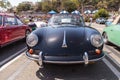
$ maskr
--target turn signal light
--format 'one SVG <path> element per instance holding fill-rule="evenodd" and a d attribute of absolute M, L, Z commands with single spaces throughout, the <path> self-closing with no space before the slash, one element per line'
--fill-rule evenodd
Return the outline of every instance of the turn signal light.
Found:
<path fill-rule="evenodd" d="M 101 52 L 101 50 L 97 49 L 95 50 L 96 54 L 100 54 Z"/>
<path fill-rule="evenodd" d="M 29 53 L 32 54 L 33 54 L 33 49 L 29 49 Z"/>

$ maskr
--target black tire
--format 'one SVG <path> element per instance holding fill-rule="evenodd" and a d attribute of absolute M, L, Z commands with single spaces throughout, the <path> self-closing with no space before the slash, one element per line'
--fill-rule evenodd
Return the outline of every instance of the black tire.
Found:
<path fill-rule="evenodd" d="M 25 35 L 25 39 L 24 37 L 23 42 L 26 42 L 26 38 L 31 32 L 28 30 L 26 30 Z"/>
<path fill-rule="evenodd" d="M 31 33 L 30 30 L 26 30 L 25 32 L 25 36 L 22 40 L 24 41 L 22 42 L 26 42 L 26 37 L 29 36 L 27 35 Z"/>
<path fill-rule="evenodd" d="M 107 33 L 104 32 L 102 36 L 103 36 L 103 40 L 105 44 L 109 44 L 108 37 Z"/>

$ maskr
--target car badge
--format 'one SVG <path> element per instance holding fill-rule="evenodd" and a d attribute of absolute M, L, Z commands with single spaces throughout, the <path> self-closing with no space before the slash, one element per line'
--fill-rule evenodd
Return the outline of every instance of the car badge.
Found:
<path fill-rule="evenodd" d="M 66 39 L 66 31 L 64 31 L 64 36 L 63 41 L 62 48 L 67 48 Z"/>

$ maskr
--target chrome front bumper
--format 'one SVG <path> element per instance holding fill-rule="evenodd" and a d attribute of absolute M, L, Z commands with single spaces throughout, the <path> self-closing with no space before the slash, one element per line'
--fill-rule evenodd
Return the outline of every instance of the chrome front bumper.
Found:
<path fill-rule="evenodd" d="M 83 61 L 47 61 L 43 59 L 42 52 L 39 53 L 39 55 L 31 55 L 30 53 L 26 52 L 26 56 L 30 59 L 36 61 L 38 61 L 41 66 L 43 62 L 45 63 L 49 63 L 62 64 L 72 64 L 83 63 L 88 64 L 90 62 L 97 61 L 103 58 L 105 55 L 99 58 L 90 60 L 89 61 L 88 54 L 87 52 L 84 52 L 83 59 Z"/>

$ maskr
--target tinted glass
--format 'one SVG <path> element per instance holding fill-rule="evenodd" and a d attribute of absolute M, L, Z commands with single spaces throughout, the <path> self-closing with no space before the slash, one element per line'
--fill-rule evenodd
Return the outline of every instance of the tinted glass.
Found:
<path fill-rule="evenodd" d="M 23 25 L 23 24 L 18 18 L 17 21 L 18 25 Z"/>
<path fill-rule="evenodd" d="M 14 17 L 6 17 L 5 20 L 5 24 L 8 25 L 16 25 L 16 22 Z"/>

